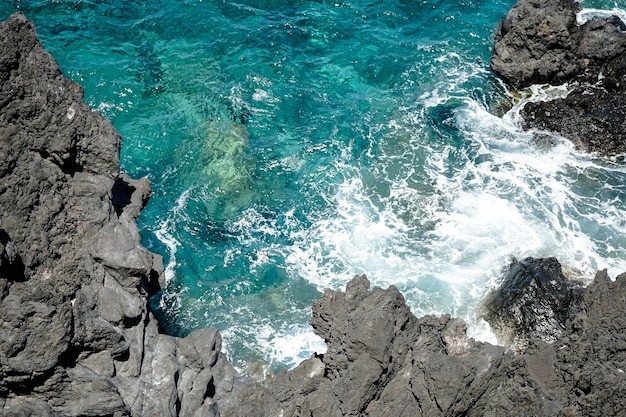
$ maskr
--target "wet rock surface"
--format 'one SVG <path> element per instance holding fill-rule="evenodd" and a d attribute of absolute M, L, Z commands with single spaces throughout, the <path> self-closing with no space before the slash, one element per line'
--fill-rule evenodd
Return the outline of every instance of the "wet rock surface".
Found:
<path fill-rule="evenodd" d="M 226 402 L 236 377 L 233 369 L 220 352 L 221 338 L 216 330 L 200 330 L 181 340 L 158 333 L 158 324 L 147 307 L 147 297 L 159 289 L 163 271 L 162 260 L 141 246 L 135 219 L 150 196 L 150 185 L 146 179 L 134 180 L 119 172 L 120 136 L 108 121 L 84 104 L 82 88 L 62 75 L 54 59 L 46 52 L 36 36 L 33 24 L 19 13 L 0 23 L 0 415 L 125 416 L 217 415 L 216 401 L 221 398 Z"/>
<path fill-rule="evenodd" d="M 490 325 L 499 342 L 509 348 L 523 351 L 532 340 L 539 340 L 552 343 L 562 336 L 568 319 L 574 315 L 578 310 L 584 289 L 581 285 L 565 277 L 560 264 L 554 257 L 541 259 L 527 258 L 520 261 L 516 260 L 512 262 L 504 279 L 497 289 L 491 292 L 483 302 L 483 317 Z"/>
<path fill-rule="evenodd" d="M 520 112 L 524 129 L 538 129 L 552 131 L 571 140 L 582 150 L 609 155 L 626 153 L 626 140 L 623 134 L 626 124 L 626 107 L 623 102 L 626 97 L 626 25 L 617 16 L 603 17 L 594 17 L 583 24 L 577 23 L 578 3 L 572 0 L 520 0 L 507 14 L 497 35 L 491 63 L 493 71 L 514 89 L 522 89 L 534 84 L 550 84 L 555 85 L 569 83 L 569 95 L 547 102 L 528 102 Z"/>

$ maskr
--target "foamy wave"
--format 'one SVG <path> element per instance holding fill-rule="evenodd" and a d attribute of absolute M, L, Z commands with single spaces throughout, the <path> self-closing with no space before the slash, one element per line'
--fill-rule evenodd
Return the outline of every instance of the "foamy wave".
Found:
<path fill-rule="evenodd" d="M 176 202 L 176 205 L 168 217 L 161 225 L 159 229 L 155 233 L 156 237 L 167 247 L 169 254 L 169 260 L 165 268 L 164 274 L 166 282 L 167 283 L 174 277 L 176 265 L 177 264 L 176 257 L 177 248 L 180 246 L 180 242 L 173 236 L 171 229 L 173 227 L 172 220 L 179 216 L 181 212 L 184 208 L 189 195 L 190 190 L 189 189 L 183 192 Z"/>
<path fill-rule="evenodd" d="M 378 210 L 365 194 L 363 183 L 360 178 L 348 178 L 340 185 L 336 194 L 332 198 L 333 205 L 331 210 L 320 217 L 312 226 L 293 235 L 295 243 L 290 249 L 286 261 L 296 272 L 321 290 L 328 288 L 341 288 L 355 274 L 365 273 L 374 277 L 387 275 L 393 276 L 406 265 L 398 252 L 402 243 L 396 239 L 402 239 L 407 226 L 391 213 Z"/>
<path fill-rule="evenodd" d="M 499 139 L 508 135 L 493 134 L 494 126 L 503 126 L 505 132 L 513 132 L 517 129 L 510 118 L 504 117 L 500 123 L 494 123 L 493 116 L 487 115 L 485 110 L 476 104 L 467 108 L 463 115 L 468 134 L 481 142 L 489 157 L 483 158 L 484 162 L 476 165 L 476 174 L 481 178 L 487 189 L 505 195 L 524 213 L 525 222 L 535 221 L 535 228 L 543 240 L 542 248 L 525 252 L 533 256 L 556 256 L 566 265 L 590 278 L 598 268 L 626 268 L 626 259 L 608 253 L 600 248 L 598 237 L 607 234 L 616 238 L 621 234 L 619 225 L 626 211 L 623 198 L 624 190 L 617 185 L 623 182 L 626 168 L 576 151 L 570 141 L 542 131 L 541 136 L 549 140 L 539 140 L 535 133 L 520 132 L 507 139 L 507 143 L 502 144 Z M 604 220 L 604 231 L 599 223 L 589 229 L 585 223 L 599 216 Z M 611 204 L 596 197 L 604 189 L 610 197 Z M 592 193 L 593 197 L 582 195 L 576 191 L 585 182 L 584 193 Z M 593 178 L 599 175 L 607 179 L 603 183 Z"/>
<path fill-rule="evenodd" d="M 474 314 L 480 299 L 502 279 L 502 269 L 514 258 L 556 256 L 568 270 L 590 279 L 598 268 L 609 268 L 610 274 L 626 270 L 626 258 L 616 250 L 623 241 L 626 213 L 622 188 L 610 188 L 613 195 L 609 201 L 584 197 L 572 191 L 572 185 L 589 173 L 606 170 L 589 156 L 578 153 L 567 140 L 551 136 L 548 141 L 538 141 L 534 133 L 521 131 L 510 114 L 500 118 L 490 114 L 481 103 L 467 99 L 454 112 L 456 126 L 471 143 L 461 154 L 455 149 L 427 149 L 425 168 L 434 184 L 432 190 L 418 192 L 405 177 L 379 178 L 394 192 L 385 197 L 373 197 L 361 174 L 353 169 L 329 200 L 332 208 L 309 227 L 293 236 L 295 244 L 288 250 L 287 263 L 294 272 L 321 289 L 328 287 L 340 289 L 356 273 L 366 273 L 374 285 L 385 287 L 392 284 L 399 286 L 416 315 L 448 312 L 466 319 L 481 340 L 490 340 L 489 332 Z M 624 168 L 613 165 L 614 184 L 624 179 Z M 451 151 L 461 160 L 453 170 L 450 165 Z M 610 187 L 596 182 L 590 186 Z M 419 201 L 419 205 L 411 206 L 410 201 Z"/>
<path fill-rule="evenodd" d="M 257 305 L 254 301 L 248 305 L 231 306 L 232 324 L 222 331 L 225 352 L 229 357 L 232 350 L 236 350 L 240 358 L 243 350 L 248 360 L 235 360 L 234 364 L 242 373 L 259 373 L 250 368 L 259 368 L 265 374 L 279 370 L 285 367 L 291 368 L 310 356 L 313 352 L 322 353 L 326 352 L 326 346 L 322 339 L 313 333 L 311 328 L 302 321 L 302 312 L 292 306 L 285 307 L 274 317 L 268 316 L 262 305 Z M 244 320 L 238 322 L 237 317 Z M 264 375 L 254 375 L 258 377 Z"/>
<path fill-rule="evenodd" d="M 319 354 L 326 352 L 326 346 L 323 340 L 312 332 L 309 326 L 295 325 L 287 325 L 277 330 L 269 326 L 262 327 L 256 334 L 256 342 L 263 348 L 264 352 L 268 352 L 270 363 L 281 364 L 291 368 L 299 364 L 301 361 L 310 357 L 310 352 L 315 352 Z"/>
<path fill-rule="evenodd" d="M 619 17 L 622 21 L 626 23 L 626 11 L 620 8 L 614 7 L 613 9 L 607 10 L 591 8 L 584 8 L 580 10 L 577 14 L 577 22 L 580 26 L 595 17 L 606 18 L 613 16 Z"/>

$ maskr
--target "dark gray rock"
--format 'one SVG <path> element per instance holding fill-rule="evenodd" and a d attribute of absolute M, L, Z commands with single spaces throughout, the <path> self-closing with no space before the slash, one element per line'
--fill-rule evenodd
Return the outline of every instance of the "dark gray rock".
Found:
<path fill-rule="evenodd" d="M 602 87 L 585 86 L 576 88 L 564 98 L 545 102 L 528 102 L 520 112 L 523 119 L 523 128 L 528 129 L 537 129 L 554 132 L 571 140 L 581 150 L 609 155 L 616 155 L 626 152 L 626 141 L 623 134 L 626 130 L 626 94 L 622 91 L 608 91 Z"/>
<path fill-rule="evenodd" d="M 114 358 L 120 358 L 128 353 L 129 345 L 126 341 L 122 333 L 121 329 L 115 327 L 101 315 L 98 306 L 98 297 L 99 285 L 89 285 L 82 288 L 78 291 L 73 303 L 74 330 L 73 345 L 90 353 L 108 350 Z"/>
<path fill-rule="evenodd" d="M 129 416 L 218 415 L 217 401 L 228 401 L 235 384 L 235 371 L 220 353 L 221 341 L 217 330 L 202 330 L 182 340 L 159 334 L 157 324 L 147 306 L 147 297 L 159 290 L 163 269 L 162 259 L 142 248 L 135 220 L 150 196 L 150 185 L 146 179 L 134 180 L 118 172 L 121 138 L 109 122 L 83 102 L 82 88 L 62 75 L 56 63 L 37 39 L 33 24 L 19 13 L 0 25 L 0 415 L 85 416 Z"/>
<path fill-rule="evenodd" d="M 216 329 L 201 329 L 182 339 L 172 337 L 156 333 L 156 326 L 148 326 L 145 344 L 151 348 L 146 350 L 142 363 L 142 370 L 138 378 L 124 378 L 118 385 L 124 402 L 130 405 L 130 414 L 138 416 L 149 415 L 170 416 L 219 415 L 218 406 L 222 401 L 227 402 L 233 388 L 235 377 L 235 371 L 219 350 L 221 346 L 221 338 Z"/>
<path fill-rule="evenodd" d="M 245 415 L 254 416 L 274 415 L 309 416 L 379 416 L 389 415 L 412 416 L 446 416 L 464 391 L 474 383 L 476 376 L 492 373 L 504 356 L 504 349 L 490 346 L 486 348 L 467 337 L 464 322 L 447 316 L 415 318 L 406 305 L 402 296 L 394 286 L 384 290 L 377 288 L 369 291 L 369 282 L 365 276 L 353 278 L 344 293 L 327 290 L 321 300 L 314 303 L 311 323 L 316 333 L 325 339 L 328 347 L 327 353 L 312 357 L 291 371 L 282 373 L 265 383 L 263 387 L 250 386 L 244 389 L 239 397 L 240 402 L 232 409 L 223 410 L 222 415 L 233 416 Z"/>
<path fill-rule="evenodd" d="M 575 80 L 596 83 L 600 73 L 609 78 L 623 75 L 623 56 L 626 51 L 626 26 L 615 16 L 608 18 L 594 18 L 581 25 L 576 23 L 576 14 L 581 10 L 576 0 L 519 0 L 505 16 L 498 31 L 491 62 L 493 71 L 515 88 L 523 88 L 535 84 L 559 84 Z"/>
<path fill-rule="evenodd" d="M 578 310 L 584 288 L 563 275 L 560 263 L 554 258 L 537 259 L 527 258 L 521 261 L 513 261 L 504 280 L 496 290 L 489 294 L 483 302 L 483 318 L 489 322 L 500 343 L 507 347 L 524 350 L 530 340 L 542 340 L 550 344 L 562 336 L 567 320 Z"/>
<path fill-rule="evenodd" d="M 69 302 L 56 297 L 48 290 L 43 287 L 33 287 L 23 283 L 14 283 L 10 288 L 9 295 L 2 299 L 0 306 L 0 318 L 4 325 L 0 333 L 4 333 L 0 343 L 0 359 L 7 368 L 13 371 L 12 375 L 7 375 L 5 380 L 13 380 L 18 381 L 41 375 L 56 366 L 60 356 L 68 350 L 70 344 L 72 321 L 71 306 Z"/>
<path fill-rule="evenodd" d="M 259 416 L 278 415 L 301 416 L 496 416 L 510 415 L 533 416 L 618 416 L 626 409 L 624 367 L 626 363 L 626 321 L 623 316 L 626 300 L 626 273 L 611 283 L 605 272 L 600 272 L 581 297 L 575 298 L 578 308 L 568 308 L 564 325 L 558 324 L 561 333 L 552 344 L 533 337 L 525 350 L 515 354 L 500 347 L 475 342 L 467 337 L 464 322 L 447 316 L 415 318 L 408 310 L 396 288 L 368 290 L 369 284 L 365 277 L 356 277 L 349 283 L 345 293 L 328 291 L 314 304 L 311 324 L 328 345 L 328 353 L 314 356 L 291 371 L 281 373 L 272 379 L 245 387 L 233 406 L 222 410 L 222 416 Z M 553 283 L 561 274 L 558 264 L 549 259 L 533 261 L 513 268 L 525 268 L 533 279 L 522 279 L 533 292 L 542 284 L 546 292 L 555 291 L 553 302 L 562 303 L 563 290 Z M 522 296 L 524 302 L 534 302 L 530 297 Z"/>
<path fill-rule="evenodd" d="M 576 15 L 579 9 L 576 1 L 558 0 L 519 0 L 507 14 L 496 37 L 496 42 L 491 62 L 492 69 L 501 77 L 516 88 L 522 88 L 530 85 L 543 83 L 560 84 L 570 79 L 584 70 L 584 63 L 581 57 L 576 54 L 577 41 L 573 34 L 577 32 Z"/>
<path fill-rule="evenodd" d="M 623 136 L 626 112 L 624 104 L 626 97 L 626 25 L 616 16 L 605 18 L 596 17 L 581 25 L 576 23 L 576 14 L 580 8 L 575 0 L 519 0 L 504 18 L 497 36 L 491 62 L 491 66 L 495 73 L 515 89 L 522 89 L 534 84 L 558 84 L 569 83 L 569 96 L 546 102 L 529 103 L 520 111 L 525 129 L 539 129 L 555 132 L 571 140 L 582 150 L 607 154 L 617 154 L 626 152 L 626 141 Z"/>
<path fill-rule="evenodd" d="M 112 378 L 96 374 L 90 369 L 80 365 L 67 369 L 68 383 L 64 390 L 60 392 L 60 396 L 49 402 L 53 404 L 54 411 L 61 415 L 84 416 L 103 416 L 112 415 L 126 411 L 127 407 L 123 401 L 117 387 Z"/>
<path fill-rule="evenodd" d="M 55 417 L 58 415 L 53 412 L 48 403 L 40 399 L 36 399 L 31 397 L 16 397 L 7 400 L 3 405 L 4 400 L 0 400 L 0 414 L 4 417 Z"/>

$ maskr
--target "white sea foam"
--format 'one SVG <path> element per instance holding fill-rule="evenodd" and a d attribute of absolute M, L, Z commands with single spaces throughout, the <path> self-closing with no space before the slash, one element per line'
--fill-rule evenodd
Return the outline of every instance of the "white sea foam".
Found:
<path fill-rule="evenodd" d="M 548 136 L 547 141 L 538 141 L 535 133 L 520 133 L 516 135 L 517 149 L 512 149 L 507 145 L 503 150 L 490 134 L 484 136 L 485 146 L 493 149 L 492 160 L 487 164 L 477 165 L 485 179 L 497 186 L 504 187 L 511 185 L 521 193 L 515 198 L 515 205 L 525 211 L 525 217 L 532 219 L 543 240 L 542 256 L 551 255 L 557 256 L 563 263 L 588 277 L 592 276 L 597 269 L 606 267 L 615 272 L 614 268 L 626 268 L 626 257 L 610 255 L 599 248 L 598 236 L 583 227 L 586 221 L 598 216 L 604 219 L 605 232 L 615 237 L 620 235 L 619 224 L 624 217 L 626 207 L 623 202 L 624 189 L 612 187 L 611 183 L 622 184 L 626 167 L 608 164 L 601 159 L 576 151 L 569 141 L 541 132 L 540 137 Z M 585 192 L 597 193 L 603 188 L 611 188 L 613 204 L 607 205 L 595 198 L 578 195 L 571 188 L 581 181 L 586 182 Z M 592 178 L 597 175 L 606 176 L 610 181 L 603 183 Z M 488 119 L 479 108 L 474 110 L 481 120 Z M 474 121 L 478 134 L 486 127 Z M 509 123 L 511 119 L 503 118 L 503 122 Z"/>
<path fill-rule="evenodd" d="M 495 286 L 502 277 L 502 269 L 514 258 L 556 256 L 568 271 L 574 271 L 589 280 L 598 268 L 608 268 L 613 275 L 626 269 L 626 256 L 617 251 L 625 225 L 624 189 L 616 190 L 612 201 L 602 202 L 583 198 L 571 191 L 572 184 L 585 175 L 584 170 L 605 170 L 593 158 L 578 153 L 570 142 L 558 137 L 549 137 L 547 141 L 538 141 L 536 134 L 521 131 L 510 114 L 501 118 L 491 115 L 483 105 L 469 99 L 455 112 L 455 124 L 473 144 L 474 153 L 465 155 L 466 161 L 450 176 L 449 153 L 433 149 L 428 155 L 427 168 L 437 191 L 430 195 L 421 195 L 404 180 L 391 179 L 393 194 L 374 203 L 359 173 L 347 177 L 331 198 L 335 210 L 321 217 L 308 230 L 298 231 L 286 261 L 294 271 L 321 289 L 328 287 L 340 289 L 354 273 L 366 273 L 374 285 L 385 287 L 392 284 L 399 286 L 416 315 L 448 312 L 466 319 L 470 324 L 470 334 L 483 340 L 493 340 L 488 327 L 474 316 L 477 305 L 489 289 Z M 592 219 L 615 243 L 602 251 L 599 240 L 584 229 L 583 223 Z M 431 230 L 421 231 L 410 222 L 412 209 L 415 218 L 429 217 L 434 225 Z M 405 206 L 404 214 L 395 207 L 403 195 L 408 196 L 404 201 L 421 201 L 418 207 Z M 624 179 L 624 167 L 613 166 L 614 173 Z M 549 90 L 538 86 L 538 95 Z M 562 94 L 566 87 L 559 87 L 556 94 Z"/>
<path fill-rule="evenodd" d="M 262 347 L 264 352 L 269 352 L 270 363 L 274 363 L 283 364 L 289 367 L 293 367 L 299 364 L 302 360 L 306 359 L 310 356 L 310 352 L 314 352 L 320 354 L 326 352 L 326 346 L 323 340 L 318 336 L 314 334 L 308 326 L 296 325 L 287 325 L 277 330 L 266 325 L 258 331 L 256 335 L 256 342 Z"/>
<path fill-rule="evenodd" d="M 482 319 L 471 323 L 467 330 L 468 337 L 481 342 L 489 343 L 494 345 L 498 345 L 498 341 L 491 329 L 490 324 Z"/>
<path fill-rule="evenodd" d="M 580 26 L 595 17 L 603 18 L 607 18 L 613 16 L 619 17 L 622 21 L 626 23 L 626 10 L 615 7 L 614 8 L 607 10 L 591 8 L 582 8 L 577 14 L 577 22 Z"/>
<path fill-rule="evenodd" d="M 161 226 L 155 233 L 156 237 L 167 247 L 169 254 L 169 260 L 165 268 L 164 274 L 166 282 L 167 283 L 174 277 L 176 265 L 177 264 L 176 257 L 177 248 L 180 246 L 180 242 L 175 238 L 171 231 L 173 219 L 177 218 L 182 210 L 184 210 L 185 205 L 189 195 L 190 188 L 182 193 L 176 201 L 176 205 L 172 210 L 166 220 L 162 222 Z"/>
<path fill-rule="evenodd" d="M 320 218 L 309 229 L 299 231 L 293 235 L 295 243 L 289 250 L 287 262 L 297 273 L 322 290 L 326 288 L 341 288 L 355 274 L 367 273 L 374 276 L 381 276 L 385 271 L 390 275 L 402 268 L 404 261 L 393 251 L 401 243 L 393 241 L 401 235 L 397 229 L 406 228 L 401 222 L 384 212 L 378 212 L 365 194 L 361 178 L 349 178 L 340 185 L 337 192 L 333 197 L 333 210 Z"/>
<path fill-rule="evenodd" d="M 326 345 L 320 337 L 314 334 L 309 326 L 303 323 L 301 312 L 292 307 L 285 307 L 274 317 L 268 316 L 263 305 L 255 305 L 255 301 L 247 305 L 241 305 L 230 311 L 233 318 L 242 318 L 243 322 L 233 322 L 229 327 L 222 331 L 222 336 L 224 340 L 224 351 L 229 357 L 232 349 L 236 349 L 241 357 L 241 351 L 246 350 L 248 358 L 257 358 L 258 365 L 268 370 L 274 370 L 286 367 L 292 368 L 315 352 L 320 354 L 326 352 Z M 239 371 L 245 373 L 250 372 L 250 360 L 244 361 L 239 360 L 234 362 Z M 242 325 L 244 321 L 247 325 Z"/>

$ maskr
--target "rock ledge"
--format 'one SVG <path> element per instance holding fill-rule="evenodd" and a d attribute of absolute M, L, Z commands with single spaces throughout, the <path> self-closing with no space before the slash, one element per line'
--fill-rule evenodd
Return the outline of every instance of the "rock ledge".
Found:
<path fill-rule="evenodd" d="M 328 353 L 310 358 L 291 371 L 282 373 L 269 381 L 244 388 L 233 408 L 223 408 L 222 416 L 429 416 L 619 416 L 626 408 L 626 367 L 626 320 L 622 317 L 626 303 L 626 273 L 611 282 L 605 272 L 599 272 L 592 283 L 570 309 L 558 337 L 550 344 L 534 337 L 529 339 L 525 350 L 518 354 L 500 347 L 477 342 L 467 337 L 465 322 L 448 316 L 415 318 L 395 287 L 370 289 L 366 276 L 357 276 L 348 284 L 345 293 L 327 290 L 320 301 L 314 302 L 311 326 L 328 344 Z M 527 260 L 523 261 L 531 272 L 530 281 L 552 268 L 561 275 L 560 266 L 552 260 Z M 521 294 L 527 293 L 527 286 L 523 285 L 515 289 Z M 520 276 L 519 267 L 512 267 L 513 276 Z M 517 308 L 507 310 L 514 319 Z"/>

